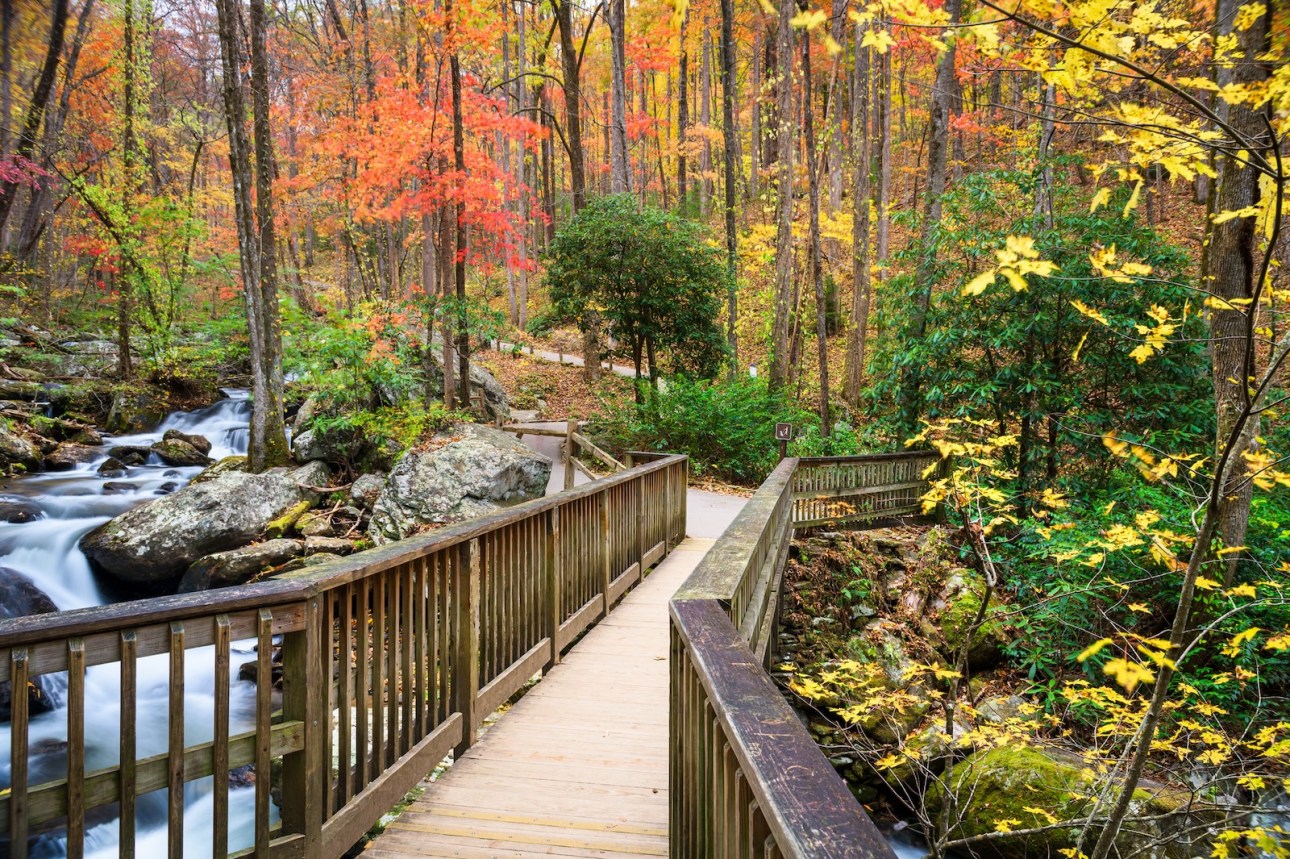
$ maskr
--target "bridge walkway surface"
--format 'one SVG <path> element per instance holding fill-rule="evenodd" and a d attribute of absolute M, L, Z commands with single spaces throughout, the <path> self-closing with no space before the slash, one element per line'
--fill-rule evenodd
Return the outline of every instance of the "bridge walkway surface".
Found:
<path fill-rule="evenodd" d="M 600 622 L 470 748 L 462 758 L 449 767 L 367 847 L 363 855 L 375 859 L 410 857 L 510 857 L 541 855 L 584 857 L 664 856 L 668 854 L 668 723 L 669 645 L 668 602 L 742 506 L 743 499 L 690 490 L 687 536 L 609 616 Z"/>

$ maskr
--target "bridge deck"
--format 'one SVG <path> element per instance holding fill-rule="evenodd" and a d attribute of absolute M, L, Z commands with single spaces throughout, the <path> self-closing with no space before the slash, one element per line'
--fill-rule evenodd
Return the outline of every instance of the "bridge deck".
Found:
<path fill-rule="evenodd" d="M 363 854 L 376 859 L 403 857 L 510 857 L 548 855 L 587 857 L 664 856 L 668 851 L 668 600 L 714 542 L 688 537 L 553 669 L 373 842 Z"/>

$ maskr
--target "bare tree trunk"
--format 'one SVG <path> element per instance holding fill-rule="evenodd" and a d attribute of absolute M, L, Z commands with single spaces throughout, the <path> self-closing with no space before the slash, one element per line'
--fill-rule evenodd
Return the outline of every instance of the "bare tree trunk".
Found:
<path fill-rule="evenodd" d="M 736 327 L 738 303 L 737 235 L 735 225 L 735 204 L 736 132 L 734 115 L 735 91 L 735 48 L 733 30 L 734 9 L 732 0 L 721 0 L 721 45 L 723 85 L 722 94 L 724 161 L 724 210 L 728 272 L 727 295 L 727 338 L 730 354 L 732 375 L 737 371 L 737 340 Z"/>
<path fill-rule="evenodd" d="M 879 156 L 876 249 L 881 281 L 885 283 L 888 276 L 887 268 L 890 255 L 890 207 L 892 152 L 891 129 L 891 54 L 889 50 L 879 56 L 880 71 L 878 108 L 876 112 L 877 136 L 879 143 Z"/>
<path fill-rule="evenodd" d="M 686 136 L 689 122 L 688 107 L 689 74 L 688 65 L 688 51 L 686 43 L 686 32 L 689 13 L 688 3 L 681 17 L 679 32 L 679 53 L 678 68 L 679 86 L 678 91 L 677 160 L 678 210 L 685 213 L 688 201 Z"/>
<path fill-rule="evenodd" d="M 30 100 L 14 155 L 19 159 L 31 161 L 35 153 L 35 145 L 62 52 L 68 12 L 68 0 L 54 0 L 50 34 L 45 59 Z M 19 178 L 0 180 L 0 235 L 3 233 L 21 182 Z M 3 119 L 7 122 L 9 118 L 7 114 Z"/>
<path fill-rule="evenodd" d="M 458 365 L 458 379 L 460 404 L 462 408 L 470 408 L 471 402 L 469 370 L 469 354 L 470 350 L 466 296 L 466 275 L 467 229 L 463 215 L 464 206 L 459 200 L 454 207 L 456 231 L 454 275 L 456 302 L 456 346 Z M 466 175 L 461 97 L 461 72 L 455 43 L 449 58 L 451 79 L 454 165 L 457 175 L 457 183 L 463 183 Z M 452 28 L 453 6 L 446 3 L 449 24 Z"/>
<path fill-rule="evenodd" d="M 631 186 L 625 120 L 626 109 L 625 54 L 625 0 L 609 0 L 609 24 L 611 32 L 612 69 L 611 74 L 612 106 L 612 116 L 610 132 L 611 152 L 611 189 L 613 193 L 631 193 Z"/>
<path fill-rule="evenodd" d="M 135 194 L 138 146 L 135 130 L 136 85 L 137 65 L 135 50 L 136 14 L 133 0 L 124 0 L 122 11 L 123 20 L 122 121 L 122 152 L 121 227 L 126 241 L 131 241 L 134 233 L 133 222 L 133 207 Z M 140 274 L 134 253 L 123 247 L 121 255 L 120 275 L 118 279 L 117 328 L 118 372 L 122 379 L 130 379 L 133 375 L 130 335 L 133 287 Z"/>
<path fill-rule="evenodd" d="M 828 364 L 827 315 L 826 299 L 822 279 L 821 243 L 819 218 L 820 202 L 819 182 L 817 168 L 817 146 L 815 134 L 812 89 L 812 75 L 809 38 L 803 38 L 802 46 L 804 137 L 806 153 L 809 207 L 808 266 L 816 304 L 816 330 L 819 362 L 821 435 L 826 438 L 831 434 Z"/>
<path fill-rule="evenodd" d="M 860 46 L 864 31 L 857 26 L 855 44 L 856 54 L 853 83 L 854 106 L 852 132 L 854 168 L 853 205 L 853 298 L 845 367 L 846 379 L 844 397 L 854 407 L 859 406 L 870 305 L 870 259 L 869 255 L 872 149 L 869 131 L 871 50 Z"/>
<path fill-rule="evenodd" d="M 1202 271 L 1207 291 L 1228 302 L 1231 309 L 1210 308 L 1211 348 L 1219 445 L 1230 436 L 1236 416 L 1248 405 L 1255 358 L 1248 341 L 1257 323 L 1258 303 L 1249 304 L 1258 290 L 1259 235 L 1255 218 L 1234 218 L 1218 225 L 1207 219 L 1207 235 L 1202 258 Z M 1265 80 L 1270 72 L 1266 63 L 1257 58 L 1269 49 L 1270 7 L 1246 30 L 1234 31 L 1233 22 L 1240 4 L 1234 0 L 1219 0 L 1217 11 L 1219 35 L 1235 35 L 1244 61 L 1218 70 L 1218 86 L 1247 86 Z M 1218 175 L 1213 184 L 1211 212 L 1215 214 L 1253 207 L 1260 201 L 1259 176 L 1243 159 L 1224 151 L 1215 155 Z M 1217 532 L 1225 547 L 1244 546 L 1253 487 L 1241 450 L 1237 454 L 1230 481 L 1221 497 Z M 1243 104 L 1229 106 L 1217 99 L 1228 123 L 1248 140 L 1264 140 L 1269 162 L 1275 142 L 1268 137 L 1266 107 L 1254 110 Z M 1227 555 L 1224 577 L 1228 587 L 1234 582 L 1239 555 Z M 1251 417 L 1256 429 L 1249 434 L 1251 451 L 1257 446 L 1259 415 Z"/>
<path fill-rule="evenodd" d="M 569 161 L 570 183 L 574 213 L 581 211 L 586 203 L 585 160 L 582 137 L 580 70 L 579 56 L 574 46 L 572 12 L 572 0 L 555 0 L 556 21 L 559 32 L 566 118 L 564 136 Z"/>
<path fill-rule="evenodd" d="M 941 220 L 950 142 L 950 121 L 955 99 L 956 85 L 954 77 L 955 43 L 951 40 L 939 59 L 931 100 L 927 155 L 928 171 L 921 239 L 922 248 L 915 280 L 917 290 L 911 314 L 909 339 L 914 342 L 921 342 L 926 334 L 927 320 L 936 273 L 937 259 L 931 242 Z M 921 413 L 921 366 L 913 361 L 903 370 L 900 397 L 901 426 L 908 435 L 914 431 Z M 960 22 L 962 0 L 946 0 L 945 7 L 951 26 Z"/>
<path fill-rule="evenodd" d="M 712 185 L 711 176 L 712 162 L 711 143 L 707 133 L 712 127 L 712 43 L 710 21 L 705 15 L 704 21 L 700 70 L 700 86 L 701 90 L 700 111 L 700 122 L 704 131 L 702 147 L 700 154 L 699 204 L 701 218 L 706 222 L 711 210 Z"/>
<path fill-rule="evenodd" d="M 761 74 L 762 34 L 762 27 L 759 19 L 754 22 L 754 38 L 751 61 L 751 105 L 750 166 L 747 193 L 747 199 L 756 199 L 760 194 L 760 175 L 762 123 L 761 118 L 762 86 Z"/>
<path fill-rule="evenodd" d="M 779 207 L 777 228 L 775 306 L 772 326 L 771 363 L 769 383 L 772 388 L 784 385 L 789 376 L 792 331 L 793 253 L 792 230 L 793 200 L 793 143 L 795 119 L 792 94 L 793 68 L 793 34 L 791 21 L 795 13 L 794 0 L 780 0 L 778 21 L 777 50 L 780 68 L 779 72 L 777 113 L 778 129 L 776 152 L 779 162 Z"/>

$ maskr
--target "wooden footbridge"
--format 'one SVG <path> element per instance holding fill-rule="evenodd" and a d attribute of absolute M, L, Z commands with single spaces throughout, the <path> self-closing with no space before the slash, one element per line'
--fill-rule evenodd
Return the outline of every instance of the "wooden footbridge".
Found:
<path fill-rule="evenodd" d="M 0 793 L 0 832 L 12 857 L 26 857 L 42 838 L 65 839 L 67 855 L 151 856 L 136 838 L 149 823 L 143 799 L 162 795 L 169 856 L 339 857 L 353 852 L 365 834 L 436 768 L 452 763 L 364 849 L 375 857 L 452 856 L 891 857 L 890 850 L 764 671 L 773 652 L 782 568 L 794 527 L 917 514 L 932 454 L 912 453 L 837 459 L 785 459 L 717 541 L 686 538 L 687 460 L 681 456 L 635 456 L 633 467 L 581 487 L 269 583 L 0 622 L 0 678 L 19 690 L 40 674 L 68 672 L 64 768 L 31 767 L 32 725 L 25 694 L 13 695 L 7 789 Z M 120 682 L 119 751 L 105 767 L 86 747 L 86 676 Z M 282 692 L 261 682 L 251 702 L 229 699 L 238 643 L 254 644 L 258 678 L 271 677 L 280 659 Z M 196 715 L 184 692 L 194 665 L 214 665 L 213 712 Z M 145 702 L 140 666 L 164 660 L 165 696 Z M 140 727 L 139 710 L 147 705 L 167 708 L 166 736 L 153 737 Z M 232 792 L 228 775 L 253 765 L 254 788 Z"/>

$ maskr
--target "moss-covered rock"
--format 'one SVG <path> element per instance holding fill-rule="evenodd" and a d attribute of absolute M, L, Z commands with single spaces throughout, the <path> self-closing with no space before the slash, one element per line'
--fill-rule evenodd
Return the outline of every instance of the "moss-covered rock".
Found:
<path fill-rule="evenodd" d="M 213 480 L 226 473 L 244 471 L 248 459 L 246 455 L 233 455 L 222 458 L 199 473 L 190 481 L 193 485 Z"/>
<path fill-rule="evenodd" d="M 1003 656 L 1003 649 L 1011 639 L 1005 625 L 998 616 L 1003 608 L 997 604 L 989 606 L 980 627 L 973 631 L 973 627 L 980 612 L 986 588 L 984 579 L 974 571 L 959 568 L 953 572 L 947 581 L 941 599 L 943 606 L 935 618 L 935 626 L 939 633 L 938 648 L 951 663 L 961 651 L 966 641 L 968 645 L 968 667 L 975 671 L 984 670 L 997 666 Z"/>

